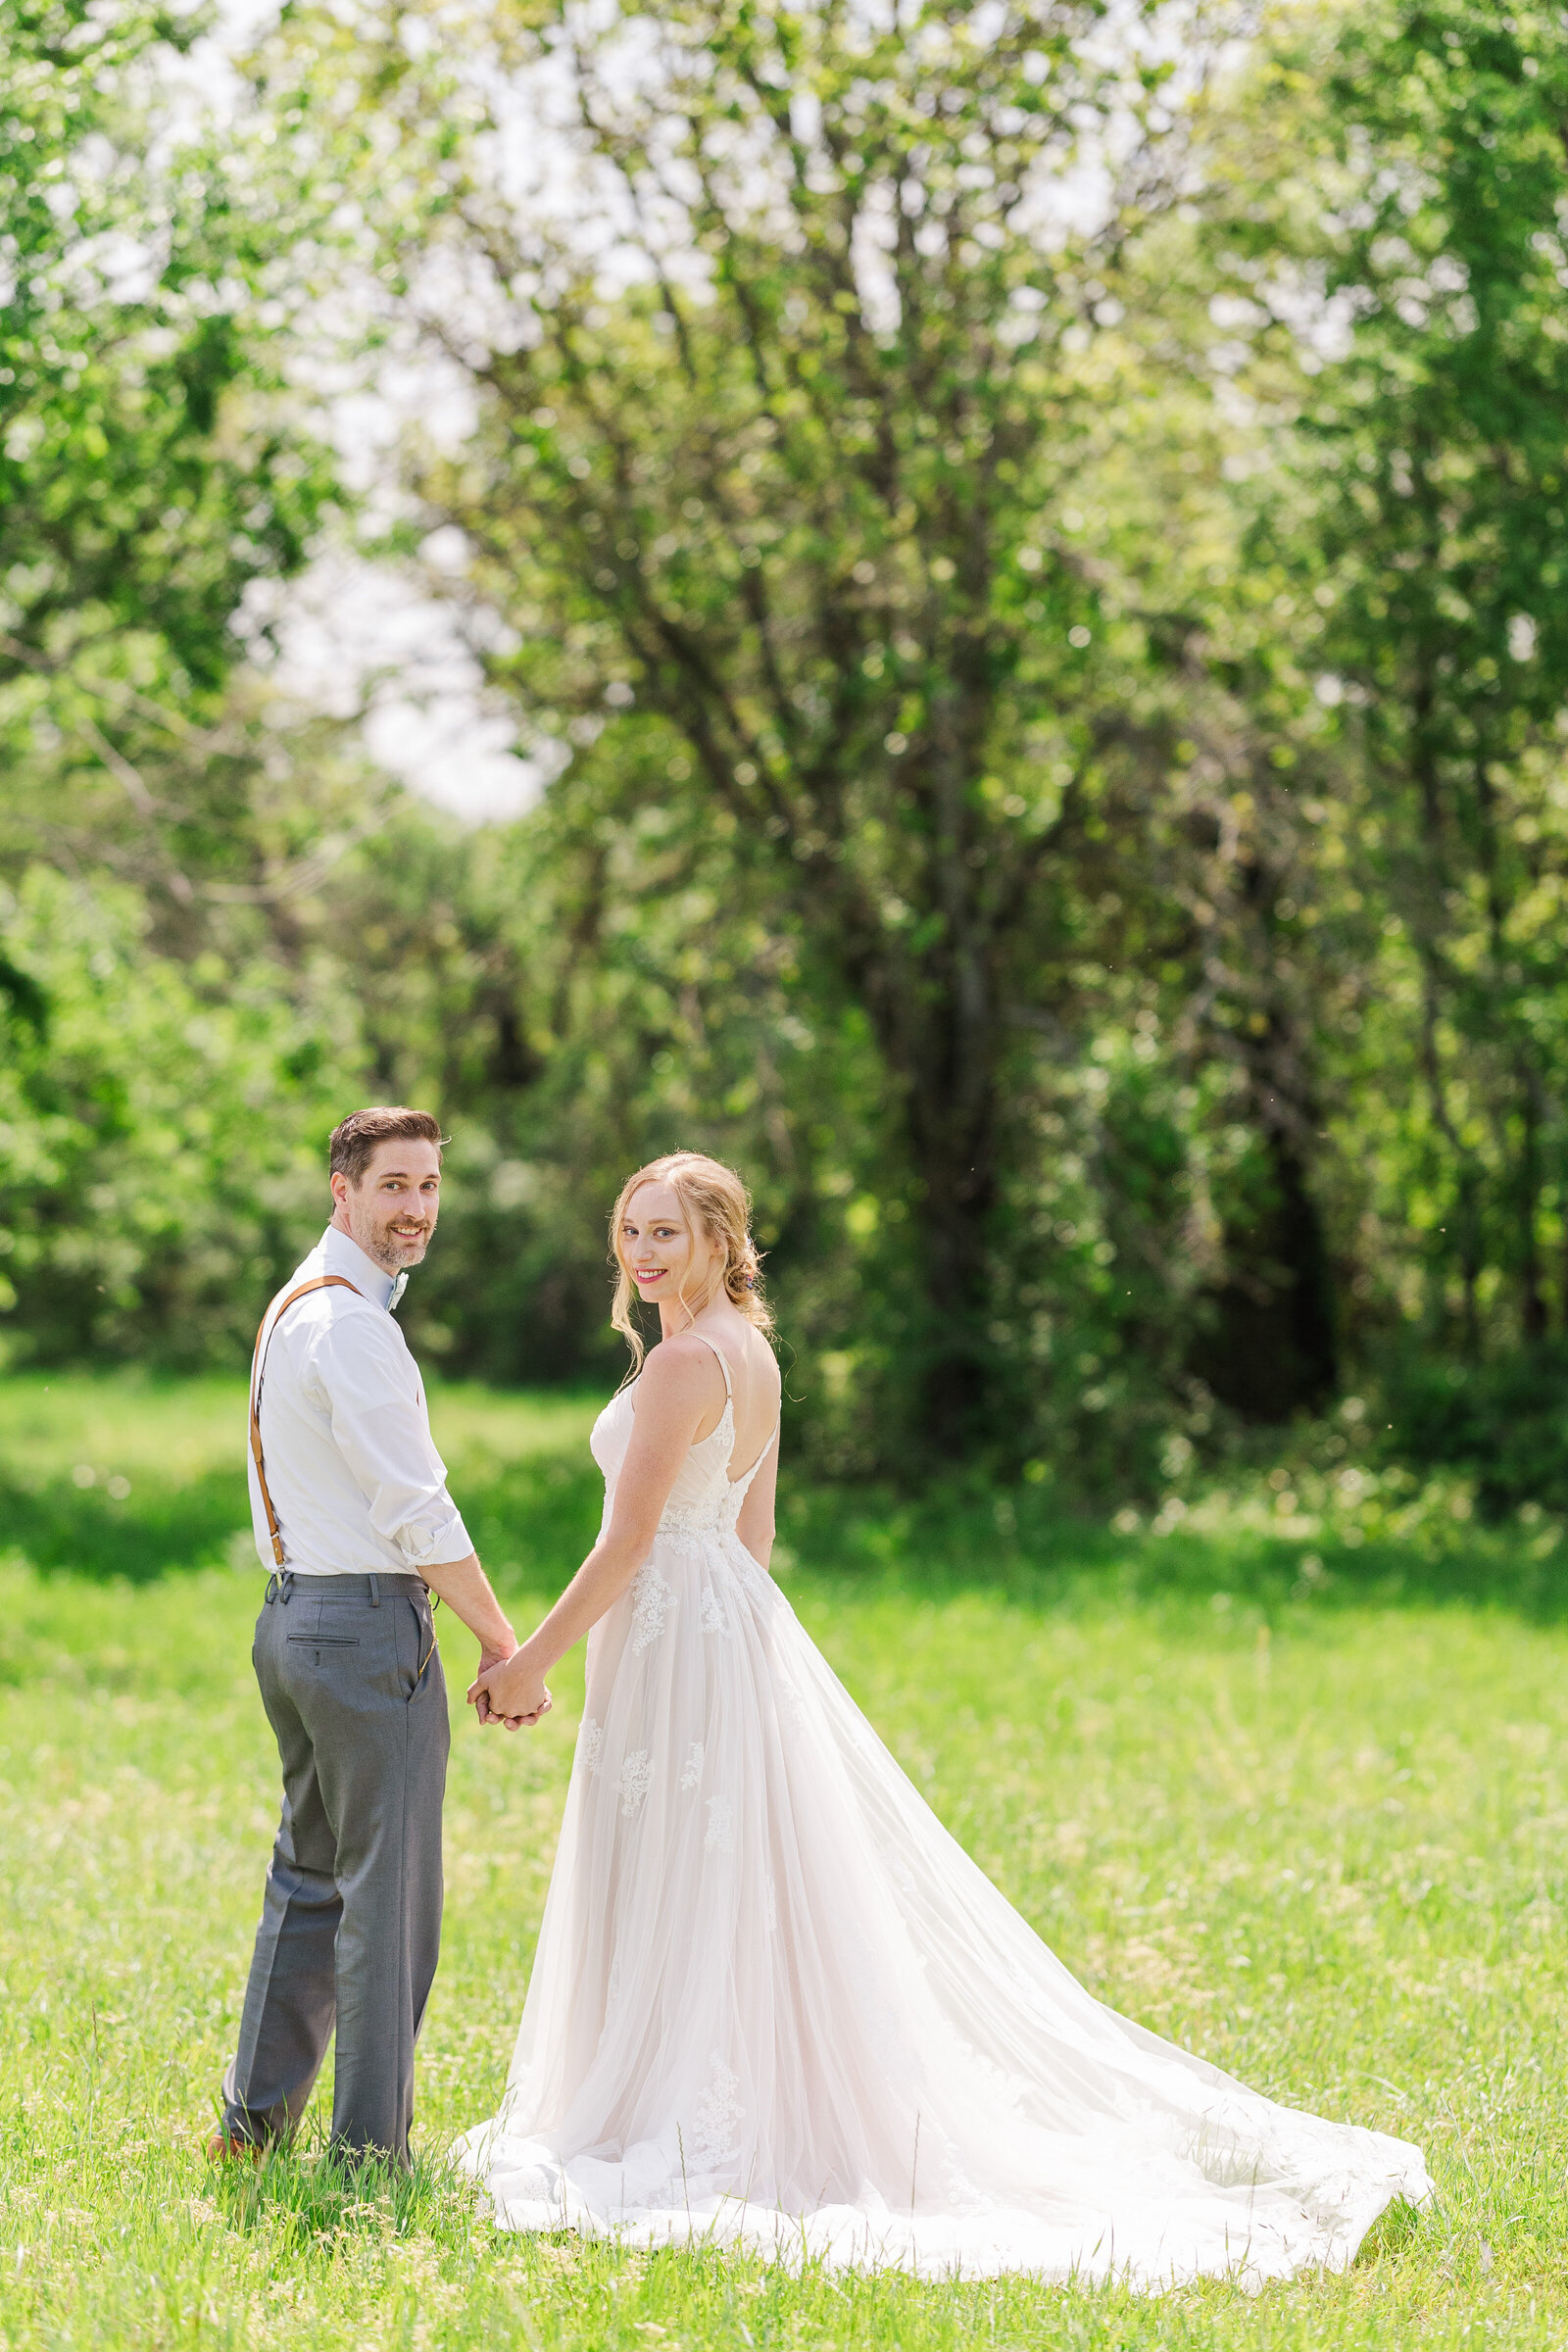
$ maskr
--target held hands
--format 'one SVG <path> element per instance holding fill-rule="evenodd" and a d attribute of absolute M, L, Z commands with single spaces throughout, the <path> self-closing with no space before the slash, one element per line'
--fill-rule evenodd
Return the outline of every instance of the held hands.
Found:
<path fill-rule="evenodd" d="M 466 1703 L 474 1705 L 480 1725 L 505 1720 L 491 1709 L 488 1694 L 481 1687 L 482 1679 L 490 1669 L 514 1654 L 516 1644 L 513 1641 L 506 1648 L 481 1639 L 479 1661 L 475 1680 L 466 1691 Z"/>
<path fill-rule="evenodd" d="M 524 1649 L 515 1647 L 509 1654 L 482 1647 L 478 1672 L 466 1696 L 474 1705 L 480 1724 L 503 1724 L 510 1730 L 535 1725 L 552 1706 L 552 1697 L 541 1674 L 529 1665 Z"/>

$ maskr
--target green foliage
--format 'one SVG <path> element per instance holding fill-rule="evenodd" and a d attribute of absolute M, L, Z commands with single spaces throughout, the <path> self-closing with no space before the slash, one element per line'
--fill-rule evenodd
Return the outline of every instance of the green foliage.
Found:
<path fill-rule="evenodd" d="M 1568 1344 L 1557 1338 L 1479 1364 L 1410 1356 L 1398 1365 L 1385 1392 L 1399 1453 L 1416 1463 L 1441 1465 L 1474 1479 L 1481 1507 L 1495 1516 L 1522 1506 L 1531 1513 L 1568 1509 Z"/>
<path fill-rule="evenodd" d="M 152 93 L 201 30 L 201 20 L 139 3 L 105 13 L 77 0 L 8 7 L 0 68 L 0 737 L 12 758 L 65 751 L 59 769 L 108 767 L 135 798 L 134 768 L 116 739 L 145 731 L 149 696 L 182 706 L 186 725 L 232 665 L 240 647 L 232 625 L 249 583 L 298 567 L 329 486 L 318 456 L 276 411 L 277 371 L 245 284 L 258 253 L 258 224 L 232 202 L 221 157 L 181 134 Z"/>
<path fill-rule="evenodd" d="M 1534 1344 L 1568 1317 L 1560 1258 L 1568 1145 L 1561 923 L 1567 644 L 1560 588 L 1568 452 L 1563 224 L 1568 195 L 1560 127 L 1568 69 L 1557 14 L 1534 7 L 1505 14 L 1458 1 L 1357 11 L 1265 75 L 1264 120 L 1299 161 L 1272 203 L 1225 228 L 1248 251 L 1244 332 L 1267 355 L 1311 282 L 1347 324 L 1345 356 L 1318 369 L 1298 397 L 1298 476 L 1307 506 L 1265 509 L 1267 544 L 1335 728 L 1319 759 L 1342 808 L 1320 909 L 1360 970 L 1341 1001 L 1365 1049 L 1343 1054 L 1342 1131 L 1370 1141 L 1362 1217 L 1381 1243 L 1366 1277 L 1385 1318 L 1416 1312 L 1439 1347 Z"/>
<path fill-rule="evenodd" d="M 627 1167 L 677 1143 L 717 1151 L 753 1181 L 804 1440 L 821 1470 L 913 1481 L 955 1451 L 1059 1493 L 1167 1491 L 1172 1442 L 1226 1459 L 1240 1423 L 1279 1427 L 1388 1364 L 1466 1362 L 1465 1397 L 1498 1396 L 1568 1329 L 1568 1002 L 1562 990 L 1563 747 L 1564 44 L 1549 11 L 1411 0 L 1270 18 L 1244 50 L 1201 12 L 1174 75 L 1142 18 L 1081 0 L 872 23 L 703 0 L 645 26 L 525 0 L 450 13 L 290 11 L 259 45 L 251 114 L 220 136 L 157 95 L 179 40 L 151 13 L 22 12 L 4 66 L 18 297 L 4 319 L 0 833 L 0 1054 L 14 1351 L 233 1361 L 268 1290 L 325 1208 L 316 1156 L 332 1117 L 365 1096 L 429 1099 L 455 1134 L 443 1238 L 406 1311 L 425 1358 L 498 1380 L 611 1378 L 602 1216 Z M 332 318 L 372 372 L 390 346 L 464 387 L 466 426 L 409 433 L 361 545 L 468 602 L 491 679 L 554 779 L 516 824 L 466 832 L 386 788 L 334 721 L 286 709 L 266 676 L 265 614 L 336 495 L 289 383 L 318 379 Z M 1388 1376 L 1389 1410 L 1421 1461 L 1460 1439 L 1425 1371 Z M 1497 1491 L 1560 1491 L 1547 1413 Z M 535 109 L 540 137 L 518 179 L 514 110 Z M 154 268 L 110 270 L 111 230 Z M 101 906 L 113 984 L 90 968 Z"/>
<path fill-rule="evenodd" d="M 188 967 L 144 952 L 145 917 L 135 894 L 102 883 L 89 888 L 35 866 L 0 902 L 0 949 L 15 975 L 0 1062 L 0 1168 L 6 1200 L 0 1296 L 26 1351 L 50 1360 L 146 1353 L 149 1334 L 166 1358 L 235 1360 L 254 1331 L 253 1300 L 295 1263 L 316 1222 L 320 1150 L 355 1065 L 301 1019 L 275 970 L 263 963 Z"/>
<path fill-rule="evenodd" d="M 466 926 L 462 965 L 452 968 L 455 1015 L 432 1040 L 456 1135 L 438 1260 L 421 1292 L 451 1302 L 447 1328 L 456 1360 L 502 1379 L 570 1374 L 589 1361 L 600 1377 L 618 1379 L 625 1350 L 609 1329 L 606 1214 L 628 1169 L 682 1143 L 714 1150 L 744 1165 L 756 1191 L 758 1230 L 775 1279 L 819 1346 L 841 1335 L 855 1272 L 828 1193 L 862 1135 L 847 1100 L 868 1059 L 809 987 L 797 929 L 734 874 L 732 849 L 682 808 L 636 788 L 648 771 L 636 766 L 609 807 L 568 778 L 512 837 L 476 844 L 452 879 L 450 903 Z M 419 956 L 430 906 L 399 844 L 400 878 L 368 884 L 367 914 L 397 897 L 405 912 L 404 957 Z M 397 1021 L 380 1005 L 365 1009 L 379 1040 L 418 1038 L 426 1014 Z"/>

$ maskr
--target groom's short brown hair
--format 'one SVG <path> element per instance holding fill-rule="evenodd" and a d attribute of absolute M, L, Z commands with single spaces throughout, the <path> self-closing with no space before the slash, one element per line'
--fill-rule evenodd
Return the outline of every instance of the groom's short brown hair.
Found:
<path fill-rule="evenodd" d="M 378 1145 L 383 1141 L 404 1139 L 428 1141 L 439 1149 L 449 1140 L 443 1137 L 439 1121 L 428 1112 L 404 1106 L 369 1106 L 350 1114 L 334 1130 L 330 1139 L 329 1173 L 342 1172 L 356 1188 L 361 1183 Z"/>

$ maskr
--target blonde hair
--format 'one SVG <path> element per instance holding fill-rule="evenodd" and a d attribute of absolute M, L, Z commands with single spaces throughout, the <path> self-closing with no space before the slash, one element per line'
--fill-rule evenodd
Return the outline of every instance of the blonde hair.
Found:
<path fill-rule="evenodd" d="M 694 1230 L 701 1230 L 724 1259 L 716 1286 L 755 1327 L 765 1334 L 773 1329 L 773 1317 L 760 1289 L 760 1258 L 751 1233 L 751 1197 L 736 1171 L 703 1153 L 678 1151 L 648 1163 L 625 1180 L 617 1197 L 611 1222 L 611 1254 L 617 1276 L 612 1311 L 612 1324 L 626 1339 L 633 1357 L 633 1372 L 640 1369 L 647 1349 L 630 1314 L 636 1290 L 621 1253 L 620 1233 L 627 1206 L 638 1188 L 652 1182 L 664 1182 L 674 1191 Z M 681 1296 L 693 1316 L 710 1303 L 714 1292 L 694 1306 Z"/>

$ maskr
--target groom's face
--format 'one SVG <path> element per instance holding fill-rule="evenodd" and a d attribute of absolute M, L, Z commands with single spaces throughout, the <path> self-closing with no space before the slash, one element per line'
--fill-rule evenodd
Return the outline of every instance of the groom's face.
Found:
<path fill-rule="evenodd" d="M 330 1179 L 336 1206 L 334 1222 L 344 1226 L 358 1246 L 388 1273 L 394 1274 L 422 1261 L 437 1223 L 441 1176 L 438 1147 L 429 1141 L 392 1138 L 379 1143 L 358 1186 L 339 1172 Z"/>

